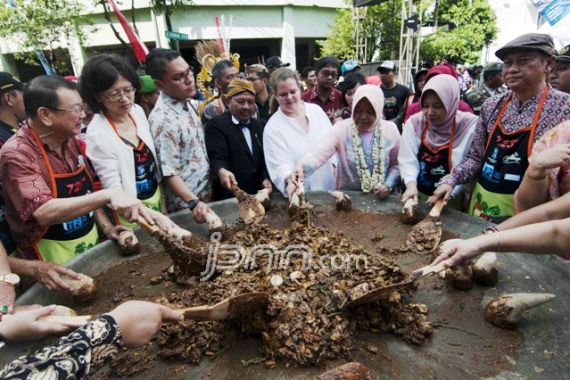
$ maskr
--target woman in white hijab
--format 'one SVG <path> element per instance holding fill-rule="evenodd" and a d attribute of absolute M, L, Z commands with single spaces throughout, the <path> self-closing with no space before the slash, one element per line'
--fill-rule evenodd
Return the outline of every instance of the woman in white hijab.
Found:
<path fill-rule="evenodd" d="M 424 199 L 431 196 L 441 178 L 450 172 L 453 166 L 459 164 L 467 153 L 471 144 L 478 116 L 458 110 L 460 98 L 460 92 L 457 80 L 450 75 L 441 74 L 431 78 L 425 85 L 420 100 L 422 112 L 413 115 L 406 123 L 403 128 L 402 143 L 398 158 L 401 174 L 406 190 L 402 196 L 402 203 L 412 198 L 417 204 L 420 193 Z M 455 188 L 453 195 L 455 208 L 460 208 L 461 204 L 460 194 L 466 190 L 463 185 Z"/>
<path fill-rule="evenodd" d="M 338 169 L 335 184 L 336 188 L 342 190 L 353 190 L 367 192 L 373 192 L 381 198 L 386 198 L 394 187 L 398 184 L 400 178 L 397 158 L 401 138 L 395 124 L 382 119 L 384 100 L 382 90 L 376 85 L 362 85 L 356 91 L 352 105 L 352 117 L 335 124 L 333 132 L 327 135 L 317 147 L 301 159 L 292 175 L 294 182 L 302 180 L 303 176 L 311 174 L 336 153 L 338 157 Z"/>

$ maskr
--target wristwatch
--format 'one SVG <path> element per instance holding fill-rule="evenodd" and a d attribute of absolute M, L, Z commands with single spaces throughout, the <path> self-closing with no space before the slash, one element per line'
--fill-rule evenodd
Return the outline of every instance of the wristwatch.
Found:
<path fill-rule="evenodd" d="M 1 275 L 0 276 L 0 282 L 4 282 L 10 284 L 8 285 L 17 286 L 20 282 L 20 278 L 17 274 L 13 273 L 6 273 Z"/>
<path fill-rule="evenodd" d="M 196 198 L 187 202 L 187 205 L 190 211 L 193 211 L 200 202 L 201 201 L 197 198 Z"/>

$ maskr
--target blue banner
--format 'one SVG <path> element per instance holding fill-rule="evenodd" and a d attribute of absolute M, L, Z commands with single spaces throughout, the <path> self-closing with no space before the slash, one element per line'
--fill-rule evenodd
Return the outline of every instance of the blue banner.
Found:
<path fill-rule="evenodd" d="M 570 0 L 532 0 L 540 15 L 552 26 L 553 26 L 570 13 Z"/>

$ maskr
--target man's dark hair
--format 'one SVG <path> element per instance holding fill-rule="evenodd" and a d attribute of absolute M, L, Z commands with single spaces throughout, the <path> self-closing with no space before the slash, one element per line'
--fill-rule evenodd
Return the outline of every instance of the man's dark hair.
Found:
<path fill-rule="evenodd" d="M 332 56 L 327 56 L 322 58 L 321 58 L 317 61 L 315 65 L 315 69 L 317 73 L 322 69 L 328 66 L 336 67 L 337 71 L 338 71 L 340 64 L 337 58 L 336 58 Z"/>
<path fill-rule="evenodd" d="M 43 75 L 35 78 L 25 86 L 23 96 L 25 111 L 28 118 L 35 118 L 40 107 L 55 109 L 59 107 L 59 98 L 57 92 L 61 88 L 78 91 L 76 83 L 64 79 L 58 76 L 47 76 Z"/>
<path fill-rule="evenodd" d="M 88 60 L 83 68 L 80 79 L 80 92 L 83 99 L 94 113 L 99 113 L 105 110 L 103 104 L 96 99 L 101 93 L 111 88 L 116 81 L 121 76 L 131 83 L 132 87 L 138 92 L 140 88 L 140 82 L 135 70 L 124 57 L 114 54 L 101 54 L 92 57 Z"/>
<path fill-rule="evenodd" d="M 483 80 L 486 81 L 496 75 L 501 75 L 501 71 L 484 71 L 483 74 Z"/>
<path fill-rule="evenodd" d="M 311 71 L 315 71 L 315 68 L 312 66 L 307 66 L 302 70 L 301 75 L 302 79 L 307 79 L 309 74 Z"/>
<path fill-rule="evenodd" d="M 155 48 L 147 55 L 146 60 L 146 73 L 154 79 L 162 79 L 166 71 L 166 66 L 167 64 L 181 56 L 177 51 L 171 49 L 159 48 Z"/>
<path fill-rule="evenodd" d="M 229 60 L 221 60 L 217 62 L 216 63 L 212 69 L 212 76 L 213 80 L 218 80 L 222 79 L 223 73 L 224 70 L 231 67 L 234 67 L 233 63 Z"/>

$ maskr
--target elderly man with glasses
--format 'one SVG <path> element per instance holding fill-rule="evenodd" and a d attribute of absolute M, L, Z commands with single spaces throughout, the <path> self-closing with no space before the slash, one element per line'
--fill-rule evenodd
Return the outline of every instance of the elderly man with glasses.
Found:
<path fill-rule="evenodd" d="M 5 205 L 5 214 L 17 246 L 16 256 L 26 260 L 10 262 L 11 269 L 16 272 L 35 278 L 52 290 L 69 290 L 69 286 L 61 280 L 61 275 L 75 277 L 74 272 L 55 264 L 63 264 L 96 244 L 98 240 L 97 222 L 101 228 L 110 223 L 101 207 L 108 205 L 130 221 L 143 216 L 148 222 L 155 223 L 140 200 L 120 189 L 107 189 L 94 192 L 93 184 L 94 172 L 88 164 L 76 137 L 80 132 L 85 113 L 82 99 L 74 83 L 55 76 L 40 76 L 31 81 L 24 90 L 23 98 L 29 126 L 21 128 L 0 150 L 0 179 Z M 114 229 L 104 231 L 112 238 Z"/>
<path fill-rule="evenodd" d="M 302 94 L 302 100 L 306 102 L 318 105 L 323 109 L 331 121 L 334 119 L 335 112 L 343 108 L 342 93 L 334 87 L 338 78 L 338 72 L 339 62 L 336 58 L 328 56 L 330 57 L 324 57 L 318 60 L 315 65 L 315 69 L 317 78 L 317 86 L 309 90 Z"/>

